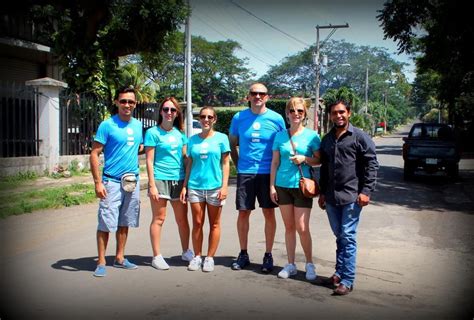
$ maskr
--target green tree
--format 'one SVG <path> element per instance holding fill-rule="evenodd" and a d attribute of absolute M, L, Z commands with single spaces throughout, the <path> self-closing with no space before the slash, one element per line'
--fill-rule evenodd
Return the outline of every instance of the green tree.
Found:
<path fill-rule="evenodd" d="M 163 51 L 166 47 L 166 38 L 169 32 L 177 29 L 188 13 L 187 8 L 182 0 L 117 0 L 109 1 L 103 0 L 93 1 L 83 0 L 73 1 L 31 0 L 29 8 L 34 22 L 41 26 L 40 33 L 49 40 L 63 70 L 63 78 L 73 90 L 79 93 L 88 92 L 94 96 L 110 99 L 111 93 L 110 89 L 118 79 L 118 61 L 119 57 L 141 52 L 156 54 Z"/>
<path fill-rule="evenodd" d="M 471 44 L 474 32 L 474 28 L 471 19 L 471 12 L 458 1 L 440 0 L 423 0 L 417 1 L 393 0 L 385 3 L 378 18 L 382 25 L 386 38 L 391 38 L 398 42 L 399 52 L 415 53 L 419 55 L 416 61 L 419 73 L 429 73 L 434 72 L 440 78 L 430 83 L 436 85 L 437 99 L 448 106 L 450 122 L 460 123 L 468 118 L 472 121 L 474 113 L 474 50 Z"/>
<path fill-rule="evenodd" d="M 191 49 L 192 53 L 191 63 L 192 89 L 192 100 L 199 105 L 218 105 L 235 103 L 244 93 L 243 82 L 252 76 L 249 69 L 245 67 L 246 61 L 235 56 L 235 51 L 241 46 L 236 42 L 231 40 L 214 42 L 210 42 L 203 38 L 193 36 Z M 154 79 L 160 89 L 159 96 L 172 95 L 183 99 L 184 57 L 184 34 L 176 32 L 168 38 L 169 46 L 165 52 L 159 56 L 141 55 L 141 60 L 149 77 Z"/>

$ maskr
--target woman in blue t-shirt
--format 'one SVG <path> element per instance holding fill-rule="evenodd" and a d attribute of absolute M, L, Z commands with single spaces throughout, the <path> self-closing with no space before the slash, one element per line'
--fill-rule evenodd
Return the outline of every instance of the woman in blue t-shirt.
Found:
<path fill-rule="evenodd" d="M 181 198 L 183 202 L 187 199 L 191 204 L 191 208 L 193 219 L 192 239 L 195 256 L 189 264 L 188 270 L 193 271 L 201 269 L 206 272 L 214 271 L 214 257 L 220 238 L 220 220 L 222 208 L 228 193 L 229 164 L 230 148 L 228 137 L 224 134 L 214 130 L 212 126 L 216 123 L 217 117 L 215 111 L 212 107 L 203 107 L 200 111 L 200 121 L 202 128 L 202 132 L 190 137 L 187 150 L 186 173 Z M 203 239 L 203 226 L 205 219 L 206 206 L 208 212 L 210 231 L 207 255 L 203 262 L 201 255 Z"/>
<path fill-rule="evenodd" d="M 320 164 L 319 154 L 320 138 L 316 132 L 304 127 L 307 117 L 307 110 L 304 99 L 297 97 L 293 97 L 288 101 L 285 111 L 290 128 L 277 133 L 274 140 L 272 149 L 273 153 L 270 178 L 270 196 L 273 202 L 278 203 L 285 227 L 285 240 L 288 258 L 288 263 L 277 275 L 281 278 L 287 278 L 297 274 L 297 268 L 295 264 L 296 236 L 297 231 L 306 259 L 306 279 L 311 281 L 316 279 L 316 273 L 312 257 L 312 240 L 309 228 L 309 222 L 313 199 L 304 196 L 299 188 L 299 182 L 301 175 L 297 165 L 302 165 L 302 170 L 305 177 L 311 177 L 310 167 Z"/>
<path fill-rule="evenodd" d="M 186 154 L 187 137 L 184 133 L 183 116 L 181 109 L 175 98 L 171 97 L 164 99 L 159 108 L 158 125 L 147 130 L 145 136 L 145 144 L 147 171 L 149 183 L 148 194 L 150 198 L 152 213 L 152 219 L 150 227 L 150 234 L 153 253 L 152 266 L 160 270 L 168 270 L 169 266 L 164 259 L 160 251 L 160 246 L 162 226 L 165 220 L 167 203 L 170 200 L 178 227 L 183 252 L 181 258 L 185 261 L 191 261 L 195 255 L 189 248 L 189 241 L 190 231 L 187 213 L 187 203 L 180 202 L 180 196 L 183 185 L 184 175 L 184 161 Z"/>

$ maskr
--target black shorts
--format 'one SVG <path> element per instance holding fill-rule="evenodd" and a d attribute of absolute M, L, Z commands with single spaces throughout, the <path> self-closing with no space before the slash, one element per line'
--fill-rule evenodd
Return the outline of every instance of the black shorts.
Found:
<path fill-rule="evenodd" d="M 299 188 L 287 188 L 283 187 L 275 186 L 277 192 L 279 205 L 294 205 L 295 207 L 306 208 L 312 208 L 313 204 L 313 198 L 308 198 L 304 196 Z"/>
<path fill-rule="evenodd" d="M 236 210 L 255 210 L 255 199 L 258 199 L 260 208 L 275 208 L 278 206 L 270 200 L 270 174 L 237 174 Z"/>

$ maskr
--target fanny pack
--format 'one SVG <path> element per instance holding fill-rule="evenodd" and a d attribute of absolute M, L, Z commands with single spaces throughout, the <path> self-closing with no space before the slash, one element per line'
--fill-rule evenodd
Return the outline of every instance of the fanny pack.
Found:
<path fill-rule="evenodd" d="M 129 192 L 133 192 L 135 189 L 137 185 L 137 178 L 135 174 L 133 173 L 125 173 L 121 178 L 121 186 L 124 191 Z"/>
<path fill-rule="evenodd" d="M 137 183 L 137 175 L 134 173 L 128 173 L 124 174 L 121 178 L 119 178 L 103 173 L 104 176 L 110 178 L 110 179 L 119 180 L 121 184 L 122 189 L 126 191 L 127 192 L 132 192 L 135 190 Z"/>

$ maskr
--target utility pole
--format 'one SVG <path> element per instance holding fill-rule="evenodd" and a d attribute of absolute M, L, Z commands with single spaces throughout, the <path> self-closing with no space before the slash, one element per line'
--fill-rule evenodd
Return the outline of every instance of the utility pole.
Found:
<path fill-rule="evenodd" d="M 369 86 L 368 77 L 368 64 L 366 68 L 365 86 L 365 105 L 364 112 L 367 113 L 368 111 L 368 84 Z"/>
<path fill-rule="evenodd" d="M 188 138 L 192 134 L 193 124 L 193 118 L 191 88 L 192 84 L 191 79 L 191 43 L 190 18 L 189 14 L 186 19 L 185 32 L 185 40 L 186 38 L 185 47 L 185 87 L 186 93 L 185 91 L 186 105 L 186 131 Z M 190 5 L 189 0 L 187 2 L 188 8 Z"/>
<path fill-rule="evenodd" d="M 325 41 L 329 39 L 335 31 L 339 28 L 348 28 L 350 24 L 346 23 L 345 25 L 334 25 L 328 24 L 330 25 L 321 26 L 317 25 L 316 28 L 317 32 L 316 43 L 316 51 L 314 56 L 315 70 L 316 75 L 315 78 L 315 93 L 314 116 L 314 130 L 321 134 L 321 129 L 323 125 L 323 115 L 324 113 L 322 109 L 318 119 L 319 104 L 320 77 L 320 73 L 321 69 L 320 64 L 320 48 L 319 33 L 319 29 L 333 29 Z M 320 125 L 318 128 L 318 120 L 322 123 Z"/>

